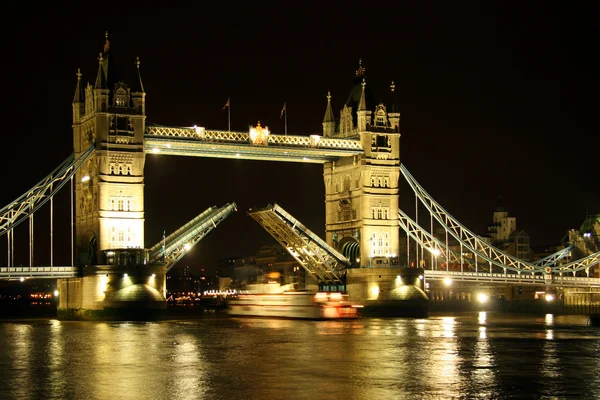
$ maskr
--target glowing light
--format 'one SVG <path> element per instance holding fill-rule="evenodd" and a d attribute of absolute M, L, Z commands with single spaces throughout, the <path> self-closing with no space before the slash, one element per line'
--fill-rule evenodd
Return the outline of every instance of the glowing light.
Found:
<path fill-rule="evenodd" d="M 452 279 L 450 278 L 445 278 L 444 281 L 444 285 L 446 286 L 450 286 L 452 283 Z"/>
<path fill-rule="evenodd" d="M 318 135 L 310 135 L 310 139 L 311 147 L 316 147 L 320 141 L 321 137 Z"/>
<path fill-rule="evenodd" d="M 252 144 L 257 145 L 268 145 L 268 139 L 269 131 L 267 126 L 263 128 L 259 121 L 256 127 L 251 127 L 249 134 Z"/>
<path fill-rule="evenodd" d="M 481 339 L 485 339 L 487 338 L 486 327 L 479 327 L 479 338 Z"/>
<path fill-rule="evenodd" d="M 479 312 L 478 321 L 481 324 L 485 324 L 487 319 L 487 313 L 485 312 Z"/>
<path fill-rule="evenodd" d="M 150 276 L 153 278 L 155 278 L 156 275 L 154 273 Z"/>
<path fill-rule="evenodd" d="M 20 282 L 22 282 L 26 279 L 24 277 L 20 277 Z"/>
<path fill-rule="evenodd" d="M 124 273 L 123 277 L 126 278 L 128 277 L 128 274 L 126 273 Z"/>
<path fill-rule="evenodd" d="M 156 148 L 153 148 L 152 151 L 155 155 L 156 154 L 160 152 L 160 149 Z"/>
<path fill-rule="evenodd" d="M 191 248 L 191 245 L 188 243 L 187 242 L 184 246 L 184 250 L 187 251 Z"/>
<path fill-rule="evenodd" d="M 484 303 L 487 302 L 488 298 L 488 295 L 484 293 L 479 293 L 477 297 L 477 298 L 480 303 Z"/>
<path fill-rule="evenodd" d="M 90 180 L 90 176 L 88 175 L 86 175 L 82 177 L 81 182 L 85 182 Z"/>
<path fill-rule="evenodd" d="M 422 280 L 424 279 L 423 275 L 419 275 L 418 277 L 421 281 Z"/>
<path fill-rule="evenodd" d="M 546 325 L 553 325 L 554 323 L 554 318 L 553 314 L 546 314 L 545 317 L 545 321 Z"/>
<path fill-rule="evenodd" d="M 427 249 L 435 256 L 439 256 L 441 253 L 441 251 L 439 249 L 435 248 L 429 248 L 431 249 Z"/>
<path fill-rule="evenodd" d="M 59 291 L 57 290 L 56 289 L 53 293 L 56 298 L 59 294 Z"/>
<path fill-rule="evenodd" d="M 552 294 L 546 294 L 545 299 L 548 302 L 550 302 L 554 300 L 554 295 Z"/>
<path fill-rule="evenodd" d="M 370 292 L 371 298 L 378 298 L 380 292 L 379 287 L 378 285 L 374 285 L 370 287 Z"/>

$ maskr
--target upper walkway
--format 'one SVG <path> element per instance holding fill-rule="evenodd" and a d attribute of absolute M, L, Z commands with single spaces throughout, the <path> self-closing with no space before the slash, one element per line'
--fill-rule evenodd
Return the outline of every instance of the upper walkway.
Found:
<path fill-rule="evenodd" d="M 314 163 L 322 164 L 326 162 L 334 161 L 342 157 L 357 155 L 364 152 L 360 140 L 356 139 L 327 138 L 316 135 L 307 136 L 279 135 L 271 134 L 264 129 L 247 132 L 236 132 L 209 130 L 199 127 L 180 128 L 176 127 L 147 126 L 145 136 L 145 149 L 148 153 L 218 158 L 233 158 L 276 161 Z"/>

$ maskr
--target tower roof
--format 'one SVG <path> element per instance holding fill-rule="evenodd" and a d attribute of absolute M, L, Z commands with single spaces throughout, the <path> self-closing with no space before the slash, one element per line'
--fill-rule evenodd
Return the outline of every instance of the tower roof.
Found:
<path fill-rule="evenodd" d="M 108 32 L 105 33 L 105 44 L 99 58 L 100 63 L 95 88 L 102 88 L 112 90 L 114 90 L 115 84 L 121 81 L 113 60 L 110 48 L 110 43 L 108 39 Z"/>
<path fill-rule="evenodd" d="M 357 124 L 357 112 L 360 106 L 361 98 L 363 95 L 363 88 L 362 86 L 363 80 L 366 80 L 366 69 L 362 64 L 362 60 L 359 58 L 359 66 L 356 71 L 356 75 L 354 79 L 353 86 L 347 99 L 345 105 L 352 108 L 353 123 Z M 369 87 L 370 86 L 365 86 L 364 91 L 364 109 L 373 111 L 376 105 L 376 100 Z"/>
<path fill-rule="evenodd" d="M 352 107 L 355 112 L 358 108 L 362 94 L 362 86 L 363 80 L 366 80 L 366 68 L 362 65 L 362 61 L 363 60 L 359 59 L 359 67 L 356 71 L 356 75 L 354 79 L 353 86 L 351 90 L 347 100 L 345 104 L 350 107 Z M 375 107 L 376 103 L 375 99 L 369 87 L 365 87 L 365 103 L 367 110 L 371 110 Z"/>

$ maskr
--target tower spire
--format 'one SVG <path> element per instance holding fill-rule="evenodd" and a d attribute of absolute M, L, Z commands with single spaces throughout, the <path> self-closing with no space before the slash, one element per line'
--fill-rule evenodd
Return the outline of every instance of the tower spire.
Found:
<path fill-rule="evenodd" d="M 391 104 L 389 104 L 387 110 L 388 116 L 388 120 L 391 128 L 399 132 L 400 112 L 399 107 L 397 103 L 395 91 L 395 83 L 392 79 L 390 86 L 391 94 L 391 98 L 390 100 Z"/>
<path fill-rule="evenodd" d="M 356 71 L 356 77 L 361 77 L 365 75 L 366 70 L 363 66 L 362 63 L 362 59 L 359 58 L 359 66 L 357 70 Z"/>
<path fill-rule="evenodd" d="M 327 105 L 326 110 L 322 124 L 323 128 L 323 136 L 330 137 L 334 136 L 335 132 L 335 120 L 332 109 L 331 104 L 331 94 L 328 90 L 327 99 Z"/>
<path fill-rule="evenodd" d="M 136 57 L 137 77 L 137 78 L 134 83 L 132 88 L 132 92 L 144 92 L 144 88 L 142 82 L 140 71 L 140 61 L 139 57 Z"/>
<path fill-rule="evenodd" d="M 105 75 L 103 71 L 103 64 L 104 58 L 102 53 L 99 53 L 98 62 L 99 60 L 99 65 L 97 77 L 95 83 L 95 88 L 102 89 L 108 88 L 106 86 L 106 79 Z"/>
<path fill-rule="evenodd" d="M 366 111 L 367 109 L 366 104 L 365 93 L 366 81 L 364 77 L 363 77 L 361 85 L 362 87 L 361 95 L 359 103 L 358 111 Z"/>
<path fill-rule="evenodd" d="M 105 53 L 109 51 L 110 45 L 110 43 L 108 39 L 108 33 L 106 30 L 105 34 L 105 38 L 104 51 Z"/>
<path fill-rule="evenodd" d="M 73 102 L 74 103 L 84 102 L 84 95 L 83 88 L 81 84 L 81 79 L 82 75 L 79 68 L 78 67 L 76 75 L 77 77 L 77 81 Z"/>
<path fill-rule="evenodd" d="M 331 105 L 331 101 L 332 95 L 331 97 L 330 91 L 328 91 L 327 98 L 327 104 L 326 111 L 324 116 L 323 123 L 329 122 L 333 122 L 335 121 Z"/>

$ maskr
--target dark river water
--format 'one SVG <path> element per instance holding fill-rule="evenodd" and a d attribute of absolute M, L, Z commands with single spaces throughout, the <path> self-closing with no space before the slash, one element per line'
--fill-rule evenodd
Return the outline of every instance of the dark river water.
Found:
<path fill-rule="evenodd" d="M 466 314 L 434 315 L 426 319 L 362 319 L 350 321 L 317 321 L 237 319 L 213 313 L 191 320 L 174 320 L 148 323 L 114 322 L 65 322 L 51 319 L 0 321 L 0 399 L 337 399 L 600 399 L 600 328 L 589 326 L 586 316 L 527 316 L 475 312 Z"/>

